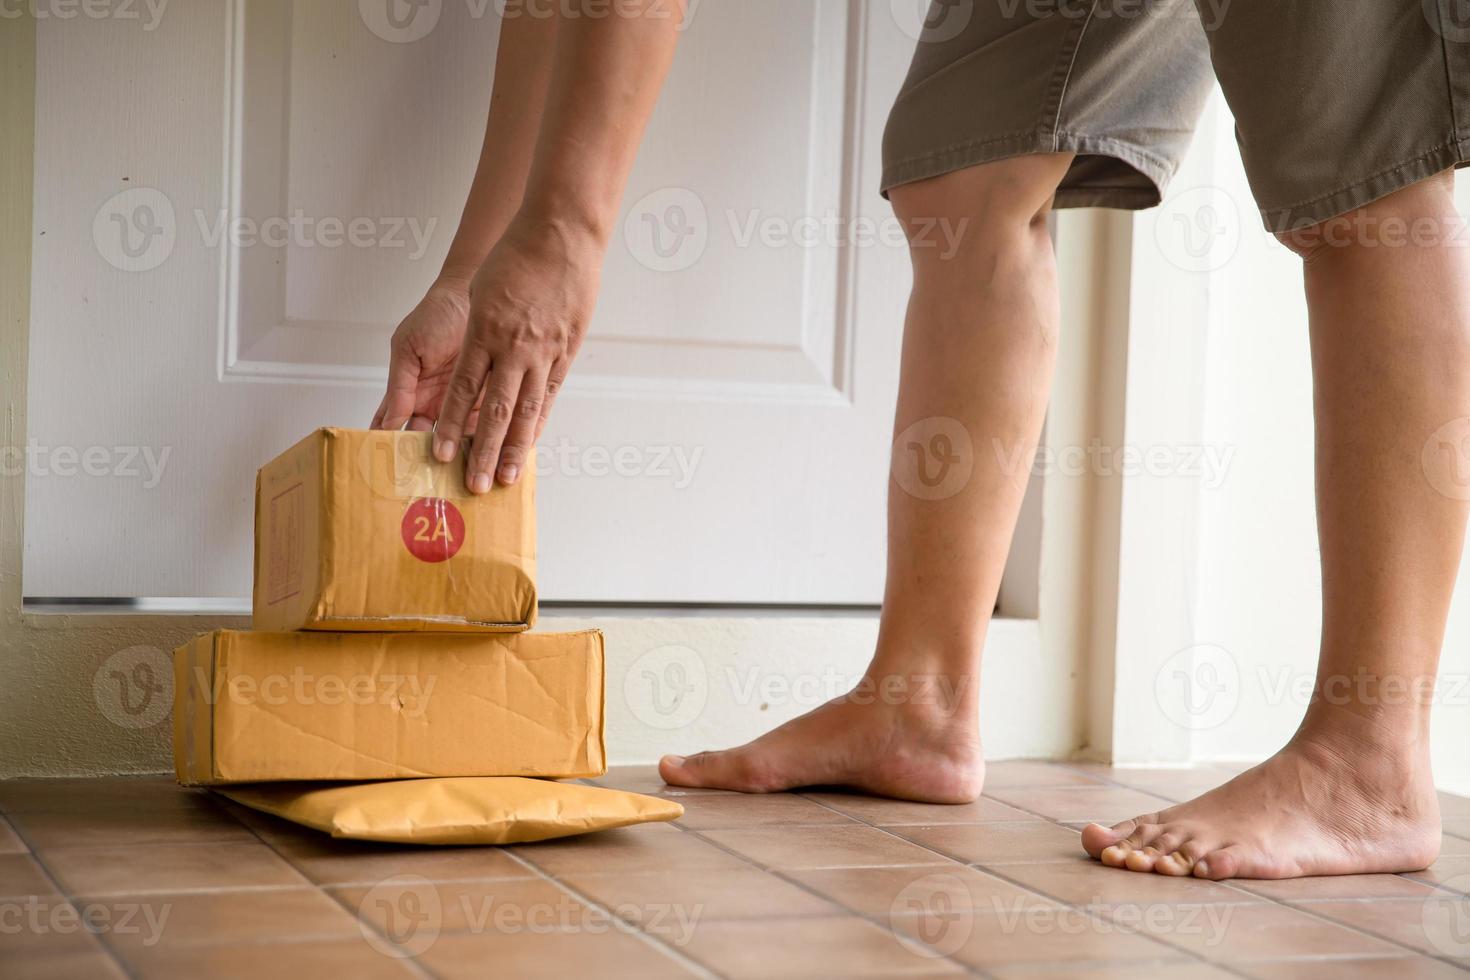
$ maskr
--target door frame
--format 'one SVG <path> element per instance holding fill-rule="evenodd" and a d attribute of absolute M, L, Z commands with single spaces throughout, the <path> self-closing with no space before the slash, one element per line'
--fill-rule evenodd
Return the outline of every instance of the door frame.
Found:
<path fill-rule="evenodd" d="M 877 610 L 588 610 L 554 609 L 542 620 L 545 630 L 598 625 L 608 634 L 608 736 L 614 764 L 650 762 L 661 752 L 733 744 L 815 704 L 827 691 L 819 678 L 859 677 L 876 637 Z M 1036 618 L 997 618 L 990 632 L 981 730 L 991 757 L 1108 757 L 1112 743 L 1117 644 L 1119 565 L 1123 493 L 1119 476 L 1092 472 L 1045 479 Z M 109 683 L 141 657 L 166 669 L 167 653 L 200 631 L 249 627 L 248 617 L 127 612 L 44 612 L 25 609 L 21 572 L 24 547 L 25 475 L 0 467 L 0 650 L 7 679 L 0 689 L 0 777 L 167 771 L 170 766 L 170 727 L 165 721 L 136 726 L 109 706 Z M 1128 346 L 1131 215 L 1090 210 L 1063 214 L 1057 225 L 1064 325 L 1058 374 L 1044 445 L 1052 451 L 1091 443 L 1122 445 Z M 27 441 L 26 396 L 30 311 L 37 23 L 27 11 L 0 31 L 0 195 L 0 255 L 13 257 L 0 265 L 0 391 L 7 393 L 4 458 L 21 461 Z M 639 680 L 674 657 L 706 670 L 707 694 L 694 718 L 676 726 L 640 707 Z"/>

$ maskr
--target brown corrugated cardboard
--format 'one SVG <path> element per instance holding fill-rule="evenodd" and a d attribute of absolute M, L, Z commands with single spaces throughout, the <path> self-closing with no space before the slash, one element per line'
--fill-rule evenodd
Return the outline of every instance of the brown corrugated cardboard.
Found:
<path fill-rule="evenodd" d="M 175 651 L 174 753 L 178 781 L 190 785 L 292 780 L 369 780 L 439 776 L 586 777 L 605 772 L 603 733 L 604 662 L 601 632 L 498 634 L 243 632 L 223 630 L 201 636 Z"/>
<path fill-rule="evenodd" d="M 534 475 L 530 467 L 514 487 L 499 486 L 477 497 L 465 488 L 463 461 L 443 465 L 431 457 L 431 433 L 324 429 L 318 430 L 260 470 L 257 478 L 253 626 L 261 630 L 349 630 L 522 631 L 533 625 L 536 613 Z"/>
<path fill-rule="evenodd" d="M 218 791 L 241 804 L 342 838 L 418 844 L 498 845 L 537 841 L 656 821 L 676 820 L 684 813 L 677 801 L 581 784 L 511 777 L 507 778 L 438 778 L 352 784 L 276 784 L 233 787 Z"/>

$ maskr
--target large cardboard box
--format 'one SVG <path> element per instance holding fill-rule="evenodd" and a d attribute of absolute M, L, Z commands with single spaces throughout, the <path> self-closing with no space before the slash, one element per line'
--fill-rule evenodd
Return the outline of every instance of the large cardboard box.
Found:
<path fill-rule="evenodd" d="M 497 486 L 480 497 L 467 492 L 462 458 L 445 465 L 432 458 L 430 433 L 341 430 L 321 428 L 260 470 L 257 478 L 253 626 L 260 630 L 455 630 L 522 631 L 534 624 L 536 614 L 534 474 L 531 467 L 514 487 Z"/>
<path fill-rule="evenodd" d="M 359 780 L 451 776 L 587 777 L 605 773 L 603 644 L 601 632 L 498 634 L 247 632 L 223 630 L 200 636 L 175 652 L 174 754 L 179 782 L 202 785 L 285 780 Z"/>

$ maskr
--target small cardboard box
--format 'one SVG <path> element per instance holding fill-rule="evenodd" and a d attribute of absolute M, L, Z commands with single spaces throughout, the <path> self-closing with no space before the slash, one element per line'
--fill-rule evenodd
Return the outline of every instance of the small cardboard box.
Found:
<path fill-rule="evenodd" d="M 223 630 L 202 635 L 174 652 L 174 750 L 177 779 L 188 786 L 284 780 L 373 780 L 418 777 L 480 776 L 586 777 L 606 770 L 603 736 L 604 658 L 601 632 L 501 634 L 247 632 Z"/>
<path fill-rule="evenodd" d="M 536 612 L 534 474 L 529 466 L 519 483 L 474 497 L 465 486 L 463 458 L 444 465 L 431 457 L 431 433 L 341 430 L 324 427 L 258 471 L 256 487 L 255 564 L 252 625 L 259 630 L 349 630 L 522 631 L 534 624 Z"/>

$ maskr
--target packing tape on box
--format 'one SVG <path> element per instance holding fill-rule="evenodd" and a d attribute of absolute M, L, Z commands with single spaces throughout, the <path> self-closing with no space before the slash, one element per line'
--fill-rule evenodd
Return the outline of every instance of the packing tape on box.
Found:
<path fill-rule="evenodd" d="M 420 498 L 463 499 L 472 496 L 464 482 L 463 467 L 439 464 L 432 456 L 432 433 L 384 433 L 384 438 L 366 438 L 360 443 L 357 459 L 359 473 L 372 491 L 382 496 L 408 501 Z M 467 452 L 467 447 L 461 452 L 461 459 Z"/>

